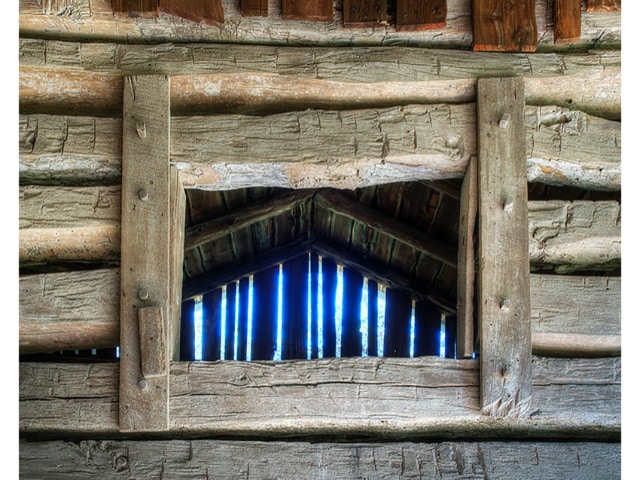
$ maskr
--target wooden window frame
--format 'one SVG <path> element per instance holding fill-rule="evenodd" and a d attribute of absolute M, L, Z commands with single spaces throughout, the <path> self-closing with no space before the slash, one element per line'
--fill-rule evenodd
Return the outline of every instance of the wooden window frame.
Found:
<path fill-rule="evenodd" d="M 467 354 L 474 335 L 468 320 L 473 316 L 474 254 L 471 239 L 478 209 L 479 213 L 479 300 L 480 361 L 423 357 L 412 359 L 383 358 L 329 359 L 277 363 L 221 362 L 178 362 L 178 357 L 184 223 L 184 188 L 169 158 L 170 120 L 170 77 L 158 75 L 127 77 L 124 84 L 123 140 L 121 297 L 120 430 L 124 432 L 180 431 L 193 433 L 249 435 L 279 434 L 286 435 L 338 434 L 408 436 L 472 434 L 481 431 L 494 420 L 508 417 L 517 421 L 528 417 L 531 400 L 531 337 L 530 330 L 523 78 L 479 80 L 478 85 L 478 165 L 470 161 L 462 194 L 461 223 L 459 257 L 460 300 L 461 344 Z M 495 251 L 495 241 L 506 237 L 508 256 Z"/>

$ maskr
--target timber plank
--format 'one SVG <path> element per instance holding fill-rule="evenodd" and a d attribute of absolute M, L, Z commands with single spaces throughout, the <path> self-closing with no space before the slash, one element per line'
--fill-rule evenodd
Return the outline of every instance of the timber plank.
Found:
<path fill-rule="evenodd" d="M 535 0 L 522 0 L 515 2 L 504 0 L 474 0 L 473 5 L 473 51 L 518 51 L 535 52 L 538 46 L 537 25 L 535 13 Z"/>
<path fill-rule="evenodd" d="M 333 20 L 333 0 L 282 0 L 281 9 L 282 18 L 286 20 L 321 21 L 328 22 Z"/>
<path fill-rule="evenodd" d="M 302 472 L 310 478 L 330 478 L 338 480 L 353 478 L 437 478 L 447 480 L 457 479 L 512 478 L 577 478 L 592 480 L 620 478 L 621 443 L 577 442 L 444 442 L 432 443 L 420 442 L 376 443 L 345 442 L 339 443 L 282 442 L 211 440 L 162 440 L 153 442 L 136 440 L 63 442 L 58 440 L 40 441 L 20 440 L 20 472 L 27 478 L 39 478 L 44 473 L 53 480 L 74 480 L 92 476 L 97 478 L 116 477 L 125 473 L 133 478 L 156 478 L 163 476 L 179 479 L 204 478 L 213 471 L 220 480 L 243 478 L 257 480 L 266 478 L 299 479 Z"/>
<path fill-rule="evenodd" d="M 217 26 L 221 26 L 224 22 L 224 14 L 221 0 L 159 0 L 159 9 L 166 13 L 196 22 Z"/>
<path fill-rule="evenodd" d="M 169 333 L 176 323 L 170 316 L 178 313 L 170 296 L 172 289 L 172 253 L 171 239 L 177 239 L 172 234 L 170 191 L 169 132 L 170 119 L 169 104 L 169 78 L 164 76 L 140 76 L 126 78 L 124 90 L 123 147 L 121 289 L 120 322 L 121 339 L 120 402 L 120 427 L 122 431 L 151 431 L 164 430 L 168 427 L 169 387 L 168 374 L 149 377 L 141 369 L 141 338 L 138 333 L 138 313 L 141 308 L 158 307 L 162 314 L 162 336 L 152 348 L 169 349 Z M 167 351 L 163 357 L 165 362 L 173 356 Z"/>
<path fill-rule="evenodd" d="M 311 434 L 333 439 L 337 435 L 363 435 L 369 438 L 404 439 L 417 437 L 458 438 L 509 438 L 572 439 L 577 435 L 586 440 L 620 440 L 620 359 L 549 359 L 534 357 L 533 367 L 535 415 L 529 421 L 490 418 L 480 414 L 478 390 L 478 361 L 441 359 L 430 357 L 407 359 L 362 358 L 280 362 L 180 362 L 171 364 L 172 394 L 172 432 L 231 435 L 244 438 L 268 435 L 273 439 L 298 435 L 310 438 Z M 20 366 L 20 432 L 96 435 L 105 432 L 118 433 L 118 364 L 55 364 L 22 362 Z M 579 399 L 580 409 L 576 409 L 571 399 Z M 562 397 L 565 385 L 572 394 Z"/>
<path fill-rule="evenodd" d="M 556 201 L 530 201 L 528 205 L 529 217 L 529 252 L 532 269 L 544 273 L 570 274 L 587 271 L 614 272 L 621 268 L 621 205 L 615 201 L 576 201 L 572 202 Z"/>
<path fill-rule="evenodd" d="M 177 169 L 171 165 L 169 173 L 169 210 L 170 220 L 169 267 L 170 271 L 169 275 L 170 283 L 169 288 L 167 325 L 168 325 L 167 339 L 169 359 L 176 361 L 180 359 L 180 331 L 182 304 L 184 249 L 185 238 L 186 194 Z"/>
<path fill-rule="evenodd" d="M 420 46 L 431 48 L 470 48 L 472 44 L 472 19 L 468 0 L 448 0 L 447 29 L 415 33 L 395 31 L 391 29 L 377 29 L 373 32 L 356 28 L 336 28 L 336 22 L 310 22 L 302 28 L 279 16 L 280 8 L 272 8 L 268 22 L 262 22 L 263 17 L 243 17 L 236 0 L 222 0 L 222 6 L 225 13 L 225 24 L 219 27 L 191 24 L 179 18 L 162 15 L 146 28 L 140 28 L 140 22 L 128 18 L 114 17 L 110 0 L 74 0 L 74 9 L 57 8 L 60 2 L 41 3 L 30 0 L 20 0 L 20 36 L 40 38 L 46 35 L 83 40 L 112 41 L 116 43 L 182 43 L 188 40 L 203 43 L 224 43 L 235 42 L 278 45 L 312 45 L 349 46 L 366 44 L 371 46 L 384 45 Z M 594 48 L 619 48 L 621 41 L 621 24 L 619 12 L 586 12 L 584 16 L 582 40 L 577 46 L 582 50 Z M 545 0 L 535 0 L 539 30 L 542 34 L 538 44 L 546 49 L 561 50 L 568 48 L 553 45 L 553 26 L 552 3 Z"/>
<path fill-rule="evenodd" d="M 343 0 L 343 22 L 345 26 L 354 27 L 363 27 L 380 26 L 387 23 L 387 0 Z"/>
<path fill-rule="evenodd" d="M 581 0 L 555 0 L 554 5 L 554 43 L 574 43 L 580 40 L 581 32 Z"/>
<path fill-rule="evenodd" d="M 431 29 L 440 29 L 446 27 L 447 9 L 447 0 L 422 0 L 418 1 L 410 0 L 397 0 L 396 26 L 398 31 L 424 30 Z"/>
<path fill-rule="evenodd" d="M 120 273 L 118 268 L 19 276 L 19 331 L 20 353 L 44 353 L 62 350 L 104 348 L 119 346 L 119 295 Z"/>
<path fill-rule="evenodd" d="M 524 83 L 522 78 L 481 79 L 478 83 L 478 165 L 479 197 L 479 279 L 478 285 L 481 374 L 481 402 L 483 414 L 499 417 L 527 417 L 531 401 L 531 343 L 529 267 L 527 223 L 527 191 L 524 110 Z"/>

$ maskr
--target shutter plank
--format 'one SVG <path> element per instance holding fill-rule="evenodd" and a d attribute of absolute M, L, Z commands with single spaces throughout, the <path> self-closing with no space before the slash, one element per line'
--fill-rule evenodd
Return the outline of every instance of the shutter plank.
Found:
<path fill-rule="evenodd" d="M 381 25 L 387 21 L 387 4 L 386 0 L 344 0 L 343 5 L 343 21 L 344 25 L 352 27 L 368 27 Z"/>
<path fill-rule="evenodd" d="M 397 31 L 415 31 L 432 29 L 445 28 L 446 26 L 447 4 L 446 0 L 398 0 L 397 5 Z"/>
<path fill-rule="evenodd" d="M 159 4 L 160 10 L 168 14 L 180 17 L 189 20 L 214 25 L 222 25 L 224 22 L 224 14 L 221 0 L 159 0 Z"/>
<path fill-rule="evenodd" d="M 516 2 L 509 0 L 473 0 L 473 31 L 474 41 L 473 50 L 478 51 L 513 51 L 536 52 L 538 42 L 535 12 L 535 0 L 520 0 Z"/>
<path fill-rule="evenodd" d="M 333 0 L 282 0 L 282 17 L 287 20 L 322 21 L 329 21 L 333 20 Z"/>

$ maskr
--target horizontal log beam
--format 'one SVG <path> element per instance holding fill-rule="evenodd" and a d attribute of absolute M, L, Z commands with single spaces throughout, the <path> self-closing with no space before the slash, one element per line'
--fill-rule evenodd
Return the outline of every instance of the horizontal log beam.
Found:
<path fill-rule="evenodd" d="M 310 478 L 343 478 L 345 472 L 356 472 L 364 478 L 400 478 L 410 476 L 420 477 L 425 471 L 442 480 L 465 478 L 555 478 L 580 478 L 585 470 L 595 478 L 616 478 L 619 474 L 621 455 L 620 443 L 574 442 L 460 442 L 416 443 L 410 442 L 388 443 L 371 442 L 366 444 L 347 442 L 333 443 L 292 442 L 279 441 L 271 442 L 198 439 L 149 441 L 133 440 L 67 442 L 59 440 L 31 441 L 21 439 L 19 445 L 20 473 L 29 478 L 38 478 L 45 470 L 51 477 L 78 480 L 88 477 L 101 478 L 116 475 L 126 466 L 128 474 L 135 478 L 169 476 L 177 478 L 206 478 L 208 472 L 215 472 L 218 480 L 234 480 L 240 472 L 247 472 L 247 480 L 270 478 L 291 480 L 300 478 L 301 473 Z"/>
<path fill-rule="evenodd" d="M 283 77 L 279 74 L 247 73 L 192 75 L 177 74 L 171 85 L 171 106 L 173 115 L 205 114 L 214 112 L 255 113 L 271 113 L 311 108 L 326 109 L 344 109 L 381 107 L 393 105 L 451 103 L 467 103 L 475 100 L 477 80 L 487 73 L 465 70 L 462 75 L 413 81 L 399 79 L 374 81 L 352 77 L 320 80 L 296 77 L 294 72 Z M 19 78 L 20 109 L 22 113 L 39 113 L 93 115 L 98 114 L 115 116 L 120 114 L 122 106 L 122 76 L 118 73 L 87 72 L 48 67 L 24 65 L 20 67 Z M 585 66 L 572 75 L 544 77 L 525 76 L 525 99 L 527 104 L 544 106 L 555 105 L 619 121 L 621 109 L 621 73 L 619 65 L 593 70 Z M 480 62 L 476 59 L 468 58 L 468 62 Z"/>
<path fill-rule="evenodd" d="M 232 42 L 279 45 L 326 45 L 337 46 L 362 45 L 417 45 L 430 48 L 470 48 L 472 40 L 471 10 L 468 2 L 461 0 L 450 0 L 447 4 L 446 29 L 436 29 L 412 33 L 399 31 L 391 24 L 379 29 L 369 29 L 342 27 L 342 13 L 333 8 L 333 22 L 307 22 L 303 23 L 282 19 L 280 3 L 274 3 L 269 10 L 268 23 L 261 18 L 243 17 L 238 2 L 231 0 L 222 0 L 225 22 L 221 27 L 209 27 L 196 23 L 190 23 L 176 17 L 163 15 L 158 18 L 146 20 L 114 16 L 111 4 L 108 0 L 75 0 L 73 10 L 57 9 L 57 3 L 43 5 L 27 0 L 20 0 L 20 35 L 24 37 L 58 37 L 97 41 L 110 41 L 124 43 L 163 43 L 184 41 L 228 43 Z M 571 47 L 584 50 L 600 47 L 620 46 L 621 40 L 621 22 L 619 13 L 588 13 L 583 13 L 583 24 L 580 41 Z M 538 50 L 562 50 L 561 46 L 553 46 L 553 24 L 552 5 L 544 0 L 536 0 L 536 22 L 538 26 Z"/>
<path fill-rule="evenodd" d="M 362 223 L 370 227 L 381 231 L 398 241 L 410 246 L 455 269 L 457 268 L 457 253 L 456 248 L 435 239 L 426 234 L 404 224 L 392 217 L 380 215 L 378 211 L 349 198 L 345 195 L 333 190 L 321 190 L 313 197 L 316 204 L 327 211 L 343 216 Z"/>
<path fill-rule="evenodd" d="M 329 359 L 278 363 L 266 362 L 181 362 L 171 364 L 171 426 L 166 435 L 225 435 L 241 438 L 268 436 L 273 439 L 290 437 L 335 439 L 339 435 L 393 440 L 424 438 L 567 439 L 579 437 L 584 440 L 620 440 L 620 359 L 559 359 L 534 357 L 533 374 L 535 416 L 528 420 L 490 419 L 479 414 L 477 360 L 454 360 L 425 357 L 410 359 L 369 358 Z M 19 428 L 21 434 L 93 435 L 118 432 L 118 363 L 94 364 L 24 363 L 20 364 L 19 398 L 20 402 Z"/>
<path fill-rule="evenodd" d="M 46 353 L 64 349 L 107 348 L 119 346 L 119 311 L 120 277 L 118 268 L 19 276 L 19 331 L 20 353 Z"/>
<path fill-rule="evenodd" d="M 541 333 L 534 333 L 532 336 L 532 350 L 534 355 L 554 357 L 619 357 L 621 354 L 621 335 L 597 335 L 575 334 Z"/>
<path fill-rule="evenodd" d="M 303 190 L 288 192 L 268 200 L 256 202 L 231 211 L 220 217 L 188 227 L 185 234 L 185 250 L 190 250 L 209 242 L 213 242 L 259 222 L 279 215 L 287 211 L 295 208 L 300 204 L 311 199 L 313 192 Z"/>

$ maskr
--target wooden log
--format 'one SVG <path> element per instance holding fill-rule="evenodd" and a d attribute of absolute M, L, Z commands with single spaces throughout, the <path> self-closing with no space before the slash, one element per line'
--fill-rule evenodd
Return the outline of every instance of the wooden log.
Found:
<path fill-rule="evenodd" d="M 118 16 L 114 17 L 111 2 L 107 0 L 74 0 L 74 9 L 65 9 L 63 4 L 55 2 L 41 4 L 30 0 L 20 0 L 20 36 L 38 38 L 45 36 L 86 40 L 110 41 L 116 43 L 182 43 L 188 40 L 197 43 L 228 43 L 235 42 L 284 46 L 291 45 L 327 45 L 331 46 L 382 45 L 420 46 L 430 48 L 454 48 L 469 49 L 472 45 L 472 14 L 468 0 L 452 0 L 448 1 L 447 28 L 443 30 L 432 30 L 413 33 L 396 31 L 393 27 L 371 31 L 359 28 L 335 28 L 340 20 L 337 10 L 332 22 L 315 22 L 303 25 L 293 24 L 280 16 L 279 2 L 273 2 L 268 22 L 263 22 L 261 17 L 243 17 L 236 0 L 221 0 L 226 22 L 222 27 L 207 27 L 162 14 L 158 19 L 144 21 Z M 621 41 L 621 22 L 619 12 L 587 12 L 584 16 L 581 42 L 573 47 L 583 50 L 594 48 L 619 48 Z M 553 46 L 553 28 L 552 3 L 542 0 L 535 0 L 539 37 L 538 42 L 539 48 L 561 50 L 563 46 Z"/>
<path fill-rule="evenodd" d="M 221 0 L 159 0 L 159 7 L 161 11 L 168 14 L 196 22 L 221 27 L 224 23 L 224 14 Z"/>
<path fill-rule="evenodd" d="M 481 407 L 484 414 L 496 417 L 528 417 L 531 404 L 531 342 L 529 268 L 527 221 L 527 193 L 524 110 L 524 83 L 522 78 L 482 79 L 478 81 L 478 152 L 479 206 L 479 317 L 481 374 Z"/>
<path fill-rule="evenodd" d="M 283 19 L 288 20 L 319 21 L 329 21 L 333 20 L 333 2 L 330 0 L 282 0 L 281 9 Z"/>
<path fill-rule="evenodd" d="M 432 29 L 444 29 L 446 26 L 447 10 L 447 2 L 443 0 L 423 0 L 418 2 L 407 0 L 400 0 L 397 2 L 396 25 L 397 31 L 416 31 Z"/>
<path fill-rule="evenodd" d="M 229 480 L 243 476 L 249 480 L 267 478 L 298 479 L 302 470 L 310 477 L 319 478 L 323 475 L 342 480 L 354 472 L 366 478 L 422 477 L 427 472 L 437 478 L 448 480 L 460 478 L 479 479 L 494 476 L 498 478 L 578 478 L 586 470 L 595 478 L 619 478 L 621 455 L 620 443 L 588 442 L 489 442 L 387 443 L 371 442 L 311 443 L 302 441 L 276 442 L 213 440 L 162 440 L 154 442 L 135 440 L 65 442 L 57 440 L 35 442 L 20 439 L 20 472 L 27 477 L 40 477 L 45 471 L 50 478 L 76 480 L 90 475 L 97 478 L 121 475 L 125 470 L 134 477 L 167 475 L 173 478 L 200 478 L 215 470 L 218 479 Z"/>
<path fill-rule="evenodd" d="M 621 335 L 594 335 L 572 334 L 544 333 L 532 333 L 532 351 L 534 355 L 553 357 L 619 357 L 621 354 Z"/>
<path fill-rule="evenodd" d="M 537 275 L 531 275 L 531 325 L 533 333 L 553 333 L 573 335 L 619 336 L 621 331 L 621 277 L 589 277 L 562 275 Z"/>
<path fill-rule="evenodd" d="M 473 51 L 520 51 L 535 52 L 538 45 L 538 37 L 535 6 L 535 0 L 524 0 L 517 2 L 510 2 L 503 0 L 474 0 L 473 5 Z"/>
<path fill-rule="evenodd" d="M 174 312 L 171 299 L 173 248 L 171 244 L 172 234 L 170 195 L 169 132 L 170 117 L 169 104 L 169 78 L 162 76 L 127 77 L 124 90 L 123 144 L 122 224 L 120 330 L 121 355 L 119 412 L 121 431 L 160 431 L 168 429 L 169 415 L 169 391 L 168 368 L 164 369 L 165 375 L 145 376 L 141 368 L 141 342 L 148 341 L 138 333 L 138 313 L 142 308 L 155 307 L 162 309 L 162 337 L 155 336 L 148 348 L 154 350 L 163 348 L 165 363 L 173 355 L 169 353 L 169 332 L 173 331 L 173 319 L 167 317 Z"/>
<path fill-rule="evenodd" d="M 613 272 L 621 268 L 621 229 L 620 204 L 615 201 L 594 202 L 590 201 L 565 202 L 561 201 L 532 201 L 528 203 L 529 219 L 529 253 L 532 270 L 544 272 L 549 271 L 561 274 L 569 274 L 583 271 L 592 271 Z"/>
<path fill-rule="evenodd" d="M 472 157 L 462 184 L 460 198 L 460 211 L 458 235 L 457 294 L 456 312 L 458 325 L 457 330 L 457 358 L 470 358 L 475 348 L 474 314 L 476 269 L 475 240 L 475 229 L 477 221 L 478 201 L 477 158 Z"/>
<path fill-rule="evenodd" d="M 489 418 L 478 413 L 478 361 L 441 359 L 430 357 L 407 359 L 365 358 L 280 362 L 182 362 L 172 364 L 172 429 L 167 435 L 190 433 L 248 438 L 267 435 L 273 439 L 295 436 L 331 439 L 344 435 L 393 440 L 420 438 L 570 439 L 579 436 L 582 440 L 620 441 L 620 358 L 571 360 L 533 357 L 536 415 L 532 421 Z M 92 364 L 54 364 L 21 362 L 20 367 L 20 432 L 70 434 L 87 436 L 118 432 L 118 363 Z"/>
<path fill-rule="evenodd" d="M 119 346 L 119 291 L 120 273 L 118 268 L 19 276 L 19 333 L 20 353 L 46 353 L 63 350 L 102 348 Z"/>
<path fill-rule="evenodd" d="M 457 255 L 454 248 L 402 223 L 398 220 L 390 216 L 380 216 L 375 210 L 360 203 L 335 190 L 320 190 L 314 196 L 314 202 L 320 207 L 326 210 L 362 223 L 376 229 L 383 231 L 392 238 L 424 253 L 435 259 L 455 268 L 457 267 Z"/>
<path fill-rule="evenodd" d="M 579 41 L 581 34 L 581 0 L 555 0 L 554 5 L 554 43 L 574 43 Z"/>

